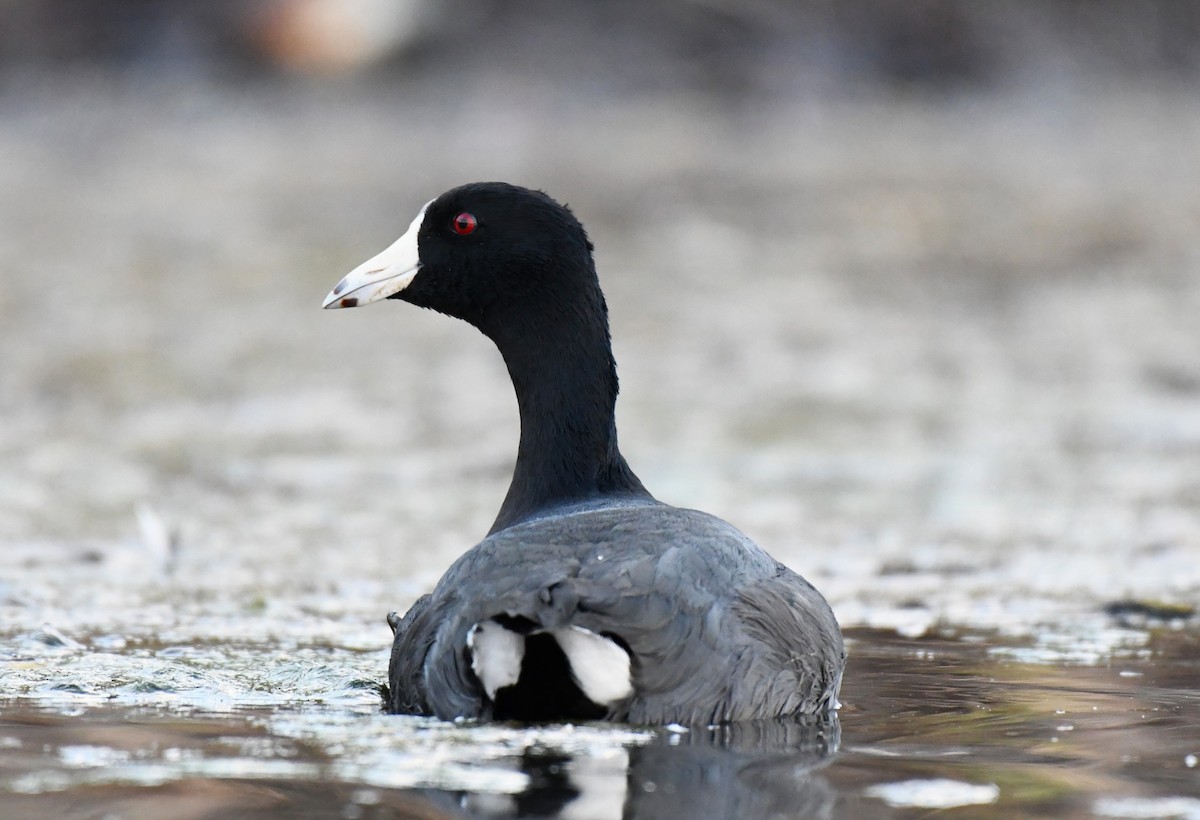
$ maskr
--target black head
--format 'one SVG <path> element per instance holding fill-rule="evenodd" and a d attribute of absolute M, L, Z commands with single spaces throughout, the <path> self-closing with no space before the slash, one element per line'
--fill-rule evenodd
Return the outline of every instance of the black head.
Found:
<path fill-rule="evenodd" d="M 326 300 L 325 307 L 351 307 L 386 298 L 402 300 L 466 320 L 494 338 L 499 325 L 510 325 L 519 315 L 525 319 L 604 310 L 591 257 L 592 248 L 581 224 L 569 210 L 543 193 L 504 183 L 472 183 L 448 191 L 426 205 L 400 240 L 344 278 Z"/>
<path fill-rule="evenodd" d="M 614 409 L 618 385 L 608 332 L 607 313 L 585 231 L 569 210 L 542 193 L 502 183 L 475 183 L 450 190 L 422 208 L 407 230 L 392 246 L 346 275 L 326 298 L 325 307 L 351 307 L 389 298 L 411 302 L 470 322 L 496 342 L 512 378 L 521 415 L 521 438 L 513 480 L 492 531 L 499 530 L 547 508 L 609 494 L 650 498 L 617 449 Z"/>

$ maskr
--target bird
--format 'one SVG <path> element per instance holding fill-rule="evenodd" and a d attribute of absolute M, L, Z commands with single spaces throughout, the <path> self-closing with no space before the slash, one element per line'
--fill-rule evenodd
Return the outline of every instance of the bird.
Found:
<path fill-rule="evenodd" d="M 398 240 L 342 278 L 322 303 L 324 308 L 349 308 L 387 299 L 403 301 L 466 321 L 496 344 L 513 383 L 520 417 L 519 441 L 512 480 L 489 533 L 451 565 L 431 592 L 418 598 L 405 615 L 388 615 L 393 636 L 384 707 L 392 713 L 493 722 L 535 723 L 609 721 L 641 725 L 706 725 L 834 713 L 847 655 L 834 612 L 816 588 L 720 517 L 659 502 L 643 485 L 618 448 L 615 412 L 618 384 L 605 299 L 595 270 L 592 242 L 571 210 L 540 191 L 500 182 L 478 182 L 455 187 L 425 204 Z"/>

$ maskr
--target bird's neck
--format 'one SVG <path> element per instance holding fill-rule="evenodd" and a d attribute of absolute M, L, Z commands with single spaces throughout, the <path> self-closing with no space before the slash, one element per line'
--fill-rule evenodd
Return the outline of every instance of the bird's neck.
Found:
<path fill-rule="evenodd" d="M 502 353 L 515 388 L 520 416 L 520 442 L 512 481 L 491 532 L 501 530 L 554 507 L 606 497 L 651 498 L 619 452 L 615 420 L 615 404 L 618 387 L 602 300 L 598 320 L 580 326 L 579 315 L 539 316 L 537 332 L 489 333 Z M 529 338 L 537 338 L 538 344 L 530 345 Z"/>

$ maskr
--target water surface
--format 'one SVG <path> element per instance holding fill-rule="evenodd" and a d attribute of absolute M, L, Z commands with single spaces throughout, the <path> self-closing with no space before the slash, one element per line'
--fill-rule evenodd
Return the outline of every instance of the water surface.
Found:
<path fill-rule="evenodd" d="M 0 703 L 0 801 L 7 817 L 83 816 L 184 817 L 321 815 L 352 817 L 562 816 L 567 817 L 904 817 L 947 809 L 968 817 L 1195 817 L 1200 806 L 1200 692 L 1200 644 L 1195 633 L 1160 624 L 1144 649 L 1115 649 L 1101 666 L 1013 660 L 1013 650 L 980 635 L 907 639 L 871 630 L 850 631 L 851 658 L 839 717 L 814 723 L 786 721 L 722 727 L 482 726 L 382 715 L 375 683 L 382 653 L 310 648 L 284 652 L 262 646 L 104 648 L 57 645 L 50 635 L 33 636 L 4 664 L 20 695 Z"/>

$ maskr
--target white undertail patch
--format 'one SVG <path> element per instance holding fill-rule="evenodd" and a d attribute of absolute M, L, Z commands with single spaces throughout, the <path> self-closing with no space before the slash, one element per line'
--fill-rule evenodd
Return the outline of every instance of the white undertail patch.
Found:
<path fill-rule="evenodd" d="M 627 697 L 633 693 L 629 656 L 623 648 L 612 640 L 577 626 L 571 626 L 550 631 L 568 659 L 574 680 L 589 700 L 599 705 L 606 705 Z"/>
<path fill-rule="evenodd" d="M 466 641 L 472 657 L 471 663 L 472 669 L 483 685 L 488 698 L 494 701 L 498 690 L 516 684 L 519 678 L 525 649 L 525 639 L 523 635 L 507 629 L 496 622 L 490 620 L 475 624 L 468 632 Z"/>

